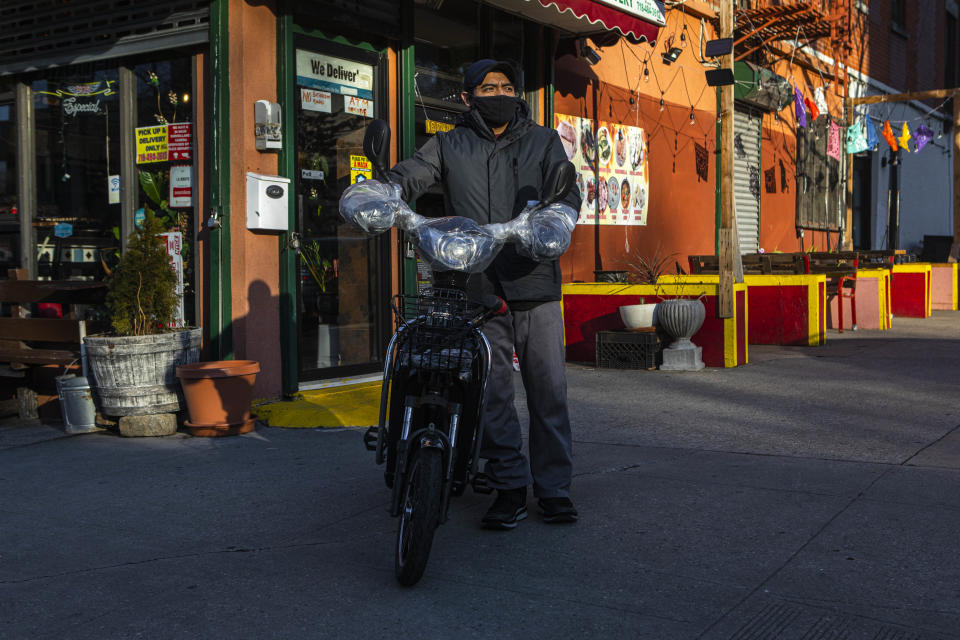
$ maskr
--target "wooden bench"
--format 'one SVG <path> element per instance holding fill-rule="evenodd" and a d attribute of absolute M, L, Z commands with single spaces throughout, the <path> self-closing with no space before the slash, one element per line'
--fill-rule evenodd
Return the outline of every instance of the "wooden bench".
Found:
<path fill-rule="evenodd" d="M 49 389 L 49 380 L 44 382 L 39 374 L 34 376 L 35 371 L 51 365 L 65 370 L 82 363 L 82 343 L 87 331 L 87 322 L 76 318 L 23 317 L 30 315 L 28 307 L 36 303 L 75 304 L 100 304 L 105 299 L 106 288 L 103 283 L 83 281 L 37 281 L 9 279 L 0 281 L 0 302 L 9 305 L 12 317 L 0 317 L 0 377 L 24 379 L 16 381 L 20 418 L 37 418 L 37 394 Z M 23 274 L 21 270 L 11 270 L 12 279 Z"/>
<path fill-rule="evenodd" d="M 745 254 L 741 256 L 744 274 L 759 275 L 781 275 L 803 273 L 801 258 L 796 254 Z M 718 257 L 714 255 L 689 255 L 688 260 L 691 274 L 718 274 Z"/>
<path fill-rule="evenodd" d="M 823 274 L 827 276 L 827 295 L 837 295 L 838 309 L 839 331 L 843 332 L 844 325 L 843 298 L 850 299 L 851 303 L 853 328 L 857 327 L 855 302 L 856 278 L 861 252 L 857 251 L 847 252 L 822 252 L 743 254 L 741 258 L 745 275 L 774 275 Z M 689 255 L 688 260 L 692 274 L 717 274 L 719 268 L 717 255 Z M 885 264 L 892 267 L 892 252 L 869 252 L 871 263 Z"/>

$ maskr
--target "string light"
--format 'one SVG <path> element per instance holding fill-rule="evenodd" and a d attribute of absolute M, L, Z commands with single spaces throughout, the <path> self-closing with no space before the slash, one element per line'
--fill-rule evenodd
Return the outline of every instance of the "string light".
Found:
<path fill-rule="evenodd" d="M 644 82 L 648 83 L 650 74 L 649 69 L 646 62 L 644 62 L 643 79 Z"/>
<path fill-rule="evenodd" d="M 680 35 L 680 47 L 685 49 L 687 46 L 687 40 L 686 36 L 687 26 L 685 22 L 682 31 Z"/>
<path fill-rule="evenodd" d="M 696 124 L 695 120 L 694 109 L 692 105 L 691 107 L 690 116 L 689 121 L 690 119 L 690 125 L 694 125 Z"/>
<path fill-rule="evenodd" d="M 659 104 L 659 111 L 662 112 L 664 111 L 665 105 L 664 99 L 661 97 Z"/>

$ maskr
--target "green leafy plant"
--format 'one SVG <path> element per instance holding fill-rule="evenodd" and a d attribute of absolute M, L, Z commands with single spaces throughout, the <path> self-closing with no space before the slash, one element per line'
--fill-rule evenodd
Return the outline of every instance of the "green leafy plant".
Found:
<path fill-rule="evenodd" d="M 163 239 L 157 236 L 164 232 L 163 225 L 150 208 L 145 208 L 145 220 L 128 238 L 128 246 L 107 282 L 108 289 L 107 304 L 113 329 L 118 336 L 135 336 L 162 333 L 170 329 L 178 302 L 176 291 L 176 275 L 171 267 Z"/>
<path fill-rule="evenodd" d="M 139 179 L 141 186 L 149 201 L 163 214 L 158 218 L 165 231 L 174 230 L 185 231 L 188 227 L 188 217 L 186 213 L 170 208 L 169 201 L 161 195 L 166 193 L 168 183 L 165 172 L 154 172 L 139 170 Z M 191 245 L 188 239 L 190 235 L 185 233 L 182 241 L 181 252 L 184 262 L 184 270 L 189 272 L 191 263 Z"/>
<path fill-rule="evenodd" d="M 326 293 L 328 288 L 332 285 L 337 276 L 335 264 L 330 259 L 322 258 L 319 245 L 315 240 L 310 243 L 303 246 L 300 256 L 305 266 L 317 284 L 321 293 Z"/>

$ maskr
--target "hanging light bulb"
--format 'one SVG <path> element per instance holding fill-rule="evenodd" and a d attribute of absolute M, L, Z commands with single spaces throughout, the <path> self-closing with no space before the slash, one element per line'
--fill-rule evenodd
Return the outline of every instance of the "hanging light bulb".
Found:
<path fill-rule="evenodd" d="M 659 104 L 659 111 L 662 112 L 663 112 L 665 107 L 665 103 L 663 98 L 661 98 Z"/>
<path fill-rule="evenodd" d="M 941 125 L 941 129 L 938 133 L 937 138 L 940 139 L 942 138 L 944 129 L 944 125 Z"/>
<path fill-rule="evenodd" d="M 694 110 L 692 106 L 691 108 L 689 120 L 690 121 L 690 125 L 695 125 L 696 123 L 695 119 Z"/>
<path fill-rule="evenodd" d="M 644 64 L 643 77 L 643 81 L 645 82 L 649 82 L 649 69 L 646 62 Z"/>
<path fill-rule="evenodd" d="M 680 35 L 680 48 L 687 48 L 687 40 L 686 35 L 687 27 L 684 23 L 683 29 Z"/>

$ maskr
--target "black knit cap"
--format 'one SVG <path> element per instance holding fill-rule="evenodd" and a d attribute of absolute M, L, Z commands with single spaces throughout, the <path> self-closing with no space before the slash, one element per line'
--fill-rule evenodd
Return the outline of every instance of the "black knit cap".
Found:
<path fill-rule="evenodd" d="M 471 64 L 464 73 L 463 90 L 469 93 L 477 86 L 481 83 L 488 73 L 496 71 L 503 73 L 516 88 L 518 84 L 518 72 L 516 68 L 512 63 L 505 61 L 499 61 L 491 59 L 481 59 Z"/>

